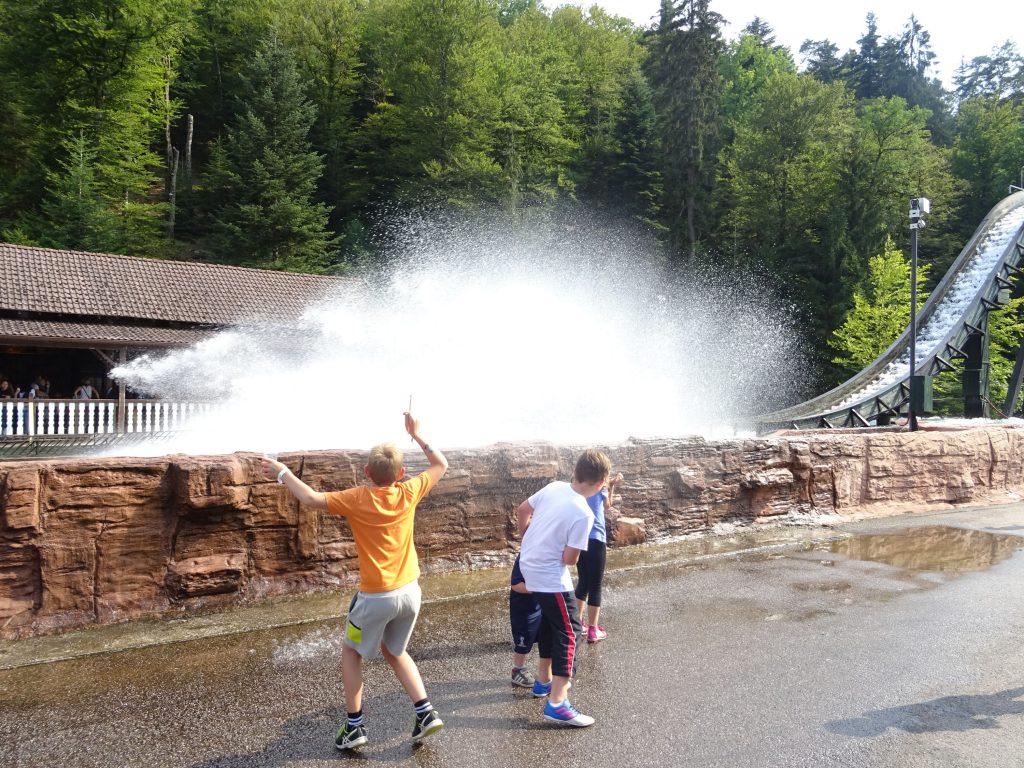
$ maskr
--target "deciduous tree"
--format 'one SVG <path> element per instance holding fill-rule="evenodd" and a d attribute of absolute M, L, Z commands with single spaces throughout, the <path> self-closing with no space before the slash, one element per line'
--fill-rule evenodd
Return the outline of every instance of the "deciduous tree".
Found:
<path fill-rule="evenodd" d="M 842 324 L 831 335 L 829 343 L 836 354 L 832 361 L 848 376 L 857 373 L 881 355 L 900 335 L 909 323 L 911 295 L 911 266 L 909 261 L 888 237 L 880 254 L 870 257 L 866 278 L 854 292 L 852 308 L 847 312 Z M 923 288 L 927 278 L 927 266 L 918 268 L 918 311 L 926 298 Z"/>
<path fill-rule="evenodd" d="M 153 191 L 162 188 L 164 160 L 154 149 L 162 133 L 168 107 L 165 97 L 168 78 L 173 76 L 167 65 L 190 27 L 193 0 L 27 0 L 5 4 L 0 19 L 0 65 L 6 78 L 16 79 L 11 112 L 16 120 L 6 123 L 14 141 L 0 148 L 0 155 L 16 148 L 28 155 L 23 163 L 14 162 L 16 176 L 2 181 L 7 199 L 24 215 L 37 211 L 48 180 L 67 171 L 70 137 L 79 137 L 95 158 L 92 164 L 96 189 L 107 208 L 115 215 L 119 226 L 118 247 L 137 253 L 156 253 L 162 249 L 161 195 Z"/>

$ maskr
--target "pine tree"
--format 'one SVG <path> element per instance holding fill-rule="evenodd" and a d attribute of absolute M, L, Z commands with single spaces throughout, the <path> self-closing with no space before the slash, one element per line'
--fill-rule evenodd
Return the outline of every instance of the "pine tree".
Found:
<path fill-rule="evenodd" d="M 616 191 L 618 203 L 630 215 L 658 228 L 662 190 L 662 176 L 657 167 L 657 142 L 655 130 L 655 118 L 650 89 L 643 75 L 638 72 L 626 84 L 623 109 L 620 113 L 615 132 L 616 149 L 607 173 L 608 189 Z"/>
<path fill-rule="evenodd" d="M 353 109 L 358 95 L 360 27 L 356 0 L 289 0 L 282 6 L 282 38 L 295 53 L 296 62 L 317 112 L 317 117 L 310 134 L 315 149 L 324 154 L 325 170 L 321 179 L 322 196 L 335 210 L 334 215 L 338 216 L 352 172 L 356 118 Z"/>
<path fill-rule="evenodd" d="M 95 169 L 97 152 L 80 133 L 65 143 L 66 157 L 59 162 L 59 171 L 50 172 L 47 196 L 41 206 L 42 217 L 37 223 L 35 241 L 42 246 L 76 250 L 106 252 L 117 250 L 118 244 L 116 217 L 107 207 L 101 195 Z"/>
<path fill-rule="evenodd" d="M 962 101 L 973 97 L 984 96 L 1001 100 L 1008 99 L 1019 105 L 1024 99 L 1024 57 L 1013 42 L 1007 41 L 987 55 L 973 58 L 970 63 L 962 65 L 958 70 L 954 79 L 957 98 Z"/>
<path fill-rule="evenodd" d="M 826 38 L 825 40 L 805 40 L 799 50 L 804 59 L 805 71 L 820 81 L 826 84 L 845 79 L 848 73 L 845 71 L 843 62 L 837 55 L 839 47 Z"/>
<path fill-rule="evenodd" d="M 664 213 L 672 253 L 684 253 L 693 258 L 704 235 L 704 227 L 710 217 L 710 203 L 719 138 L 722 83 L 719 67 L 719 59 L 724 47 L 721 37 L 722 16 L 710 10 L 708 0 L 662 0 L 659 23 L 650 37 L 649 75 L 652 84 L 663 158 L 665 193 Z"/>
<path fill-rule="evenodd" d="M 868 13 L 866 19 L 867 28 L 864 34 L 857 42 L 860 48 L 856 51 L 849 51 L 843 59 L 849 74 L 848 84 L 858 98 L 869 99 L 882 95 L 880 91 L 880 82 L 881 78 L 879 40 L 875 13 Z"/>
<path fill-rule="evenodd" d="M 948 104 L 948 97 L 940 80 L 929 75 L 936 57 L 930 46 L 930 35 L 912 14 L 900 35 L 886 38 L 879 48 L 878 55 L 880 75 L 878 81 L 877 96 L 902 98 L 912 107 L 923 107 L 929 110 L 928 125 L 933 141 L 941 146 L 947 146 L 951 143 L 953 131 L 953 117 Z"/>
<path fill-rule="evenodd" d="M 305 96 L 293 58 L 274 36 L 255 51 L 244 77 L 244 90 L 234 121 L 225 138 L 214 147 L 206 182 L 206 195 L 214 222 L 205 243 L 206 252 L 216 260 L 266 268 L 321 272 L 330 266 L 334 242 L 327 229 L 328 206 L 313 199 L 324 160 L 311 149 L 309 134 L 315 118 L 315 109 Z"/>

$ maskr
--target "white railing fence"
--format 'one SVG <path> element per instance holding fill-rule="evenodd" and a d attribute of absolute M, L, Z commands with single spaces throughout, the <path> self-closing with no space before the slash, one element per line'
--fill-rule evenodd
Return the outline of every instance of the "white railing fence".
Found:
<path fill-rule="evenodd" d="M 154 434 L 177 431 L 194 416 L 207 414 L 214 406 L 209 403 L 177 402 L 146 400 L 126 400 L 123 420 L 119 417 L 117 400 L 25 400 L 0 398 L 0 436 L 30 437 L 132 433 Z"/>

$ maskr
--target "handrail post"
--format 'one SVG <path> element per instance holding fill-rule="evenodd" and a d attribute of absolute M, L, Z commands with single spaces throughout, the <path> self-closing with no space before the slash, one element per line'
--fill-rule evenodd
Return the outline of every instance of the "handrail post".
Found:
<path fill-rule="evenodd" d="M 123 380 L 118 382 L 117 426 L 117 435 L 124 435 L 126 428 L 126 386 Z M 119 351 L 119 365 L 123 366 L 126 362 L 126 349 L 122 347 Z"/>

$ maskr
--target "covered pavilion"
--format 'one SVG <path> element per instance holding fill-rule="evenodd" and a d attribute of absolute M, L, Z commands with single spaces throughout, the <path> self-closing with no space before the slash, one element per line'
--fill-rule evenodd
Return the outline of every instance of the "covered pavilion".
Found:
<path fill-rule="evenodd" d="M 107 377 L 113 367 L 140 353 L 191 345 L 218 331 L 251 321 L 297 326 L 306 307 L 332 293 L 356 290 L 363 283 L 350 278 L 293 273 L 196 262 L 187 262 L 34 247 L 0 243 L 0 376 L 25 392 L 40 375 L 50 381 L 50 398 L 69 398 L 83 379 L 90 378 L 102 396 L 123 403 L 127 392 Z"/>

